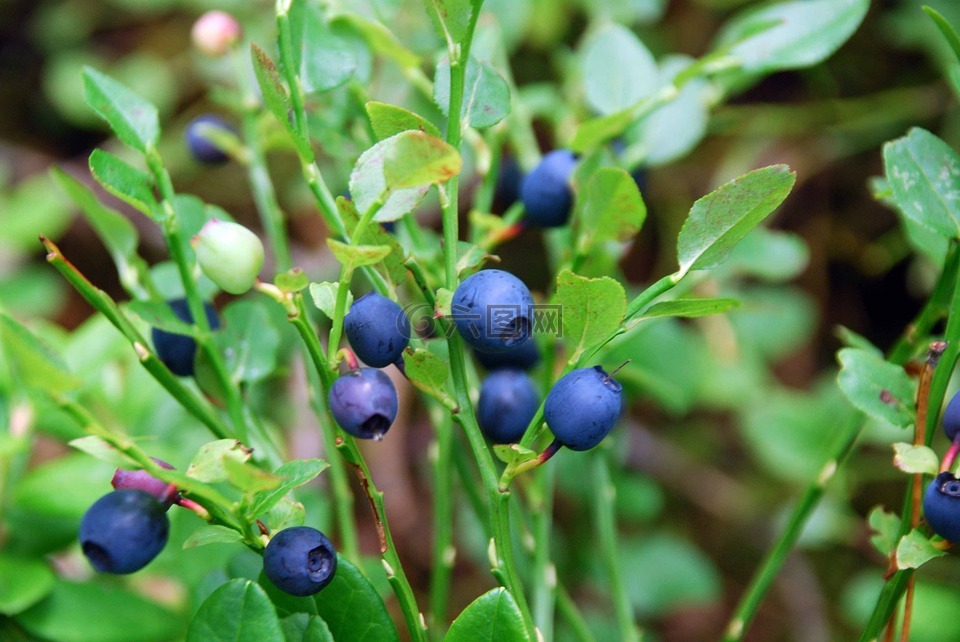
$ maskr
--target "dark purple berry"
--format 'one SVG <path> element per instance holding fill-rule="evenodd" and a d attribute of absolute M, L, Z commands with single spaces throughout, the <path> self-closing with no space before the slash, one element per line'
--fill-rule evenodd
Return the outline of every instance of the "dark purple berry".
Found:
<path fill-rule="evenodd" d="M 451 307 L 451 317 L 463 339 L 475 349 L 490 353 L 506 352 L 526 341 L 530 335 L 533 311 L 533 299 L 526 285 L 515 276 L 502 270 L 486 269 L 477 272 L 463 281 L 454 294 Z"/>
<path fill-rule="evenodd" d="M 522 180 L 520 191 L 526 214 L 526 219 L 530 224 L 541 227 L 558 227 L 567 223 L 573 204 L 573 194 L 570 184 L 570 179 L 576 166 L 576 158 L 570 150 L 554 150 L 544 155 L 539 164 L 528 174 Z"/>
<path fill-rule="evenodd" d="M 288 528 L 280 531 L 273 536 L 264 550 L 263 567 L 265 575 L 279 589 L 294 596 L 309 596 L 317 593 L 331 582 L 337 569 L 337 557 L 334 547 L 323 533 L 310 527 L 301 526 Z"/>
<path fill-rule="evenodd" d="M 491 371 L 506 368 L 518 368 L 524 370 L 528 370 L 535 366 L 540 360 L 540 354 L 539 349 L 533 337 L 529 337 L 524 341 L 512 347 L 503 352 L 489 353 L 478 350 L 474 351 L 476 360 L 487 369 Z"/>
<path fill-rule="evenodd" d="M 479 425 L 483 432 L 492 442 L 497 444 L 514 443 L 519 441 L 539 407 L 540 397 L 533 382 L 524 371 L 513 369 L 502 369 L 491 373 L 482 383 L 477 412 Z"/>
<path fill-rule="evenodd" d="M 124 489 L 111 492 L 94 503 L 83 516 L 80 527 L 79 538 L 83 553 L 97 571 L 116 574 L 129 574 L 143 568 L 159 554 L 167 541 L 169 530 L 169 522 L 163 506 L 155 497 L 144 491 L 135 489 Z"/>
<path fill-rule="evenodd" d="M 344 331 L 351 346 L 357 357 L 370 366 L 381 368 L 396 362 L 401 356 L 409 342 L 411 331 L 409 320 L 403 310 L 396 302 L 375 292 L 369 292 L 354 302 L 344 320 Z"/>
<path fill-rule="evenodd" d="M 188 148 L 194 157 L 199 161 L 206 164 L 222 164 L 229 159 L 228 155 L 202 134 L 203 130 L 210 128 L 217 128 L 235 132 L 233 127 L 217 116 L 210 114 L 204 114 L 193 119 L 187 126 L 185 136 Z"/>
<path fill-rule="evenodd" d="M 960 431 L 960 391 L 952 397 L 943 414 L 942 423 L 944 431 L 948 439 L 954 441 Z"/>
<path fill-rule="evenodd" d="M 949 541 L 960 541 L 960 481 L 951 472 L 942 472 L 930 483 L 925 493 L 923 501 L 923 509 L 926 522 L 934 532 Z"/>
<path fill-rule="evenodd" d="M 347 373 L 338 378 L 330 388 L 329 402 L 332 415 L 337 422 L 347 433 L 362 439 L 382 439 L 392 424 L 398 412 L 398 398 L 396 390 L 390 378 L 380 370 L 369 368 L 362 368 L 357 371 Z"/>
<path fill-rule="evenodd" d="M 181 376 L 191 376 L 194 372 L 194 359 L 197 345 L 191 336 L 176 334 L 155 328 L 152 331 L 152 337 L 157 356 L 174 374 Z M 168 301 L 169 306 L 180 320 L 192 324 L 193 320 L 186 298 Z M 214 307 L 208 303 L 204 303 L 204 309 L 211 329 L 219 328 L 219 320 Z"/>
<path fill-rule="evenodd" d="M 573 450 L 587 450 L 599 444 L 614 426 L 620 416 L 622 387 L 598 365 L 571 371 L 557 382 L 547 395 L 544 410 L 544 418 L 555 437 L 565 446 Z"/>

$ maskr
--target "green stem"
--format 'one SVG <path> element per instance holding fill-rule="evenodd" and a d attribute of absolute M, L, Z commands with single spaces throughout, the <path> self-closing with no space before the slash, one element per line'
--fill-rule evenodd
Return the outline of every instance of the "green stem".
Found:
<path fill-rule="evenodd" d="M 381 555 L 389 582 L 397 598 L 412 639 L 418 642 L 426 642 L 426 634 L 421 613 L 411 586 L 398 556 L 387 519 L 383 501 L 383 495 L 375 486 L 366 463 L 361 454 L 353 437 L 338 430 L 334 440 L 334 446 L 344 460 L 354 467 L 374 510 L 380 542 Z M 324 432 L 336 430 L 335 424 L 330 418 L 328 391 L 333 382 L 333 373 L 323 354 L 319 340 L 307 321 L 302 296 L 298 294 L 296 303 L 299 313 L 291 319 L 303 339 L 316 371 L 320 378 L 322 390 L 317 391 L 323 402 Z M 341 522 L 341 529 L 346 525 Z"/>
<path fill-rule="evenodd" d="M 551 561 L 551 541 L 553 533 L 553 504 L 557 466 L 546 466 L 539 469 L 532 480 L 532 489 L 529 505 L 533 520 L 532 530 L 534 541 L 533 566 L 533 614 L 536 625 L 546 641 L 554 638 L 554 620 L 556 604 L 557 574 L 556 567 Z"/>
<path fill-rule="evenodd" d="M 432 422 L 436 427 L 436 450 L 433 454 L 434 476 L 434 514 L 433 571 L 430 588 L 430 607 L 429 622 L 436 635 L 442 636 L 446 623 L 452 573 L 455 561 L 456 551 L 453 539 L 454 520 L 453 511 L 453 478 L 452 453 L 454 445 L 453 425 L 448 411 L 443 406 L 430 401 L 430 414 Z"/>
<path fill-rule="evenodd" d="M 731 642 L 742 640 L 745 635 L 769 589 L 824 492 L 826 485 L 852 451 L 863 425 L 863 417 L 858 413 L 843 432 L 843 437 L 830 455 L 817 480 L 807 488 L 788 520 L 787 525 L 761 563 L 727 626 L 724 641 Z M 960 253 L 954 243 L 948 252 L 942 273 L 927 303 L 891 351 L 889 359 L 893 363 L 902 364 L 914 354 L 918 342 L 922 341 L 948 308 L 947 303 L 954 293 L 960 262 Z M 900 594 L 895 592 L 899 582 L 891 580 L 885 587 L 863 639 L 875 637 L 888 619 Z M 879 621 L 878 627 L 873 623 Z"/>
<path fill-rule="evenodd" d="M 302 295 L 298 293 L 294 297 L 297 314 L 287 316 L 300 335 L 314 368 L 315 374 L 310 379 L 319 376 L 320 386 L 313 381 L 311 403 L 320 424 L 325 450 L 331 469 L 331 483 L 334 496 L 335 509 L 343 554 L 353 562 L 359 563 L 360 559 L 358 537 L 354 521 L 354 500 L 343 459 L 336 455 L 336 430 L 325 401 L 325 393 L 333 382 L 332 372 L 324 355 L 323 349 L 317 336 L 310 324 Z"/>
<path fill-rule="evenodd" d="M 235 73 L 237 83 L 242 95 L 242 119 L 243 137 L 247 153 L 245 160 L 252 192 L 262 225 L 272 250 L 277 272 L 284 272 L 292 269 L 292 261 L 284 221 L 284 216 L 277 199 L 274 187 L 269 175 L 265 157 L 257 132 L 258 101 L 254 92 L 239 49 L 234 51 Z"/>
<path fill-rule="evenodd" d="M 219 439 L 229 438 L 231 432 L 211 406 L 183 384 L 150 350 L 146 341 L 109 295 L 96 287 L 65 258 L 58 247 L 46 238 L 40 238 L 47 251 L 47 261 L 56 268 L 86 301 L 103 315 L 113 326 L 119 330 L 135 349 L 142 365 L 188 412 L 200 421 Z"/>
<path fill-rule="evenodd" d="M 560 583 L 557 588 L 557 608 L 559 613 L 564 619 L 570 627 L 571 631 L 576 639 L 580 642 L 596 642 L 595 638 L 587 625 L 585 620 L 579 611 L 574 601 L 564 586 Z"/>
<path fill-rule="evenodd" d="M 189 260 L 185 251 L 185 242 L 181 236 L 178 217 L 175 211 L 175 194 L 170 176 L 163 164 L 159 153 L 150 148 L 146 155 L 147 164 L 159 186 L 162 199 L 161 206 L 164 217 L 162 228 L 169 251 L 178 269 L 191 315 L 199 331 L 195 338 L 198 346 L 208 360 L 220 388 L 226 396 L 226 403 L 236 437 L 242 442 L 247 443 L 247 426 L 243 408 L 244 404 L 237 387 L 230 378 L 222 357 L 211 340 L 211 329 Z"/>
<path fill-rule="evenodd" d="M 621 569 L 622 564 L 617 551 L 617 534 L 615 520 L 615 503 L 616 489 L 611 479 L 607 460 L 602 453 L 594 453 L 594 477 L 595 489 L 593 501 L 600 548 L 605 563 L 621 639 L 625 642 L 639 642 L 640 634 L 634 621 L 632 606 L 627 595 Z"/>

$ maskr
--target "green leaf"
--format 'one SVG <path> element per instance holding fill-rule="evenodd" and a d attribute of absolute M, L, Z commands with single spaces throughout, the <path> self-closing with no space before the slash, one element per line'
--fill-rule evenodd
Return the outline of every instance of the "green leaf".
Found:
<path fill-rule="evenodd" d="M 334 319 L 335 311 L 336 297 L 339 286 L 339 282 L 324 282 L 322 283 L 311 283 L 309 289 L 313 301 L 316 307 L 330 319 Z M 345 314 L 348 312 L 353 302 L 353 294 L 348 290 Z"/>
<path fill-rule="evenodd" d="M 922 8 L 934 22 L 943 35 L 954 54 L 958 62 L 960 62 L 960 36 L 952 26 L 942 15 L 932 8 L 928 6 L 923 6 Z"/>
<path fill-rule="evenodd" d="M 709 269 L 723 262 L 737 243 L 751 230 L 777 208 L 788 195 L 795 181 L 795 175 L 786 165 L 774 165 L 750 172 L 724 185 L 696 201 L 679 235 L 677 246 L 680 269 L 679 277 L 692 270 Z"/>
<path fill-rule="evenodd" d="M 230 457 L 224 457 L 222 462 L 230 484 L 235 488 L 245 493 L 257 493 L 274 489 L 279 486 L 282 480 L 252 464 L 238 461 Z"/>
<path fill-rule="evenodd" d="M 302 268 L 297 267 L 281 273 L 277 274 L 274 281 L 276 287 L 285 293 L 293 293 L 301 291 L 307 288 L 310 283 L 308 277 Z"/>
<path fill-rule="evenodd" d="M 190 464 L 186 472 L 187 476 L 201 482 L 211 483 L 225 481 L 228 477 L 223 461 L 227 457 L 239 462 L 245 462 L 250 459 L 252 451 L 236 439 L 222 439 L 206 443 L 200 448 Z"/>
<path fill-rule="evenodd" d="M 280 620 L 286 642 L 336 642 L 325 621 L 320 617 L 303 613 L 296 613 Z"/>
<path fill-rule="evenodd" d="M 339 15 L 332 22 L 343 22 L 349 24 L 360 33 L 367 42 L 368 46 L 376 53 L 392 60 L 403 69 L 419 69 L 422 60 L 418 55 L 403 45 L 389 29 L 379 22 L 367 19 L 356 13 L 351 12 Z"/>
<path fill-rule="evenodd" d="M 39 559 L 18 556 L 7 552 L 0 552 L 0 614 L 14 615 L 23 611 L 47 596 L 54 589 L 55 575 L 46 562 Z"/>
<path fill-rule="evenodd" d="M 473 0 L 424 0 L 427 12 L 438 36 L 446 42 L 449 47 L 462 43 L 469 32 L 473 10 Z"/>
<path fill-rule="evenodd" d="M 278 357 L 281 341 L 280 332 L 273 324 L 270 314 L 265 307 L 266 299 L 245 300 L 241 299 L 230 304 L 222 311 L 225 321 L 223 330 L 214 334 L 215 339 L 225 356 L 225 363 L 233 381 L 251 383 L 261 380 L 271 375 L 277 369 Z"/>
<path fill-rule="evenodd" d="M 243 541 L 243 536 L 237 531 L 222 525 L 210 524 L 201 526 L 191 533 L 183 543 L 183 548 L 192 548 L 217 543 L 239 543 Z"/>
<path fill-rule="evenodd" d="M 201 605 L 192 621 L 186 638 L 187 642 L 286 642 L 276 610 L 267 595 L 262 588 L 252 581 L 238 578 L 227 582 L 211 594 Z"/>
<path fill-rule="evenodd" d="M 61 356 L 55 352 L 25 327 L 11 317 L 0 313 L 0 343 L 7 361 L 18 382 L 25 387 L 41 389 L 52 392 L 64 392 L 79 387 L 81 382 L 71 374 Z"/>
<path fill-rule="evenodd" d="M 391 248 L 390 254 L 374 267 L 381 274 L 394 289 L 400 284 L 404 283 L 408 277 L 407 269 L 405 264 L 406 252 L 394 236 L 388 232 L 380 225 L 368 225 L 361 238 L 353 238 L 354 231 L 360 218 L 352 202 L 342 197 L 338 197 L 337 204 L 347 230 L 353 240 L 358 243 L 368 245 L 386 246 Z"/>
<path fill-rule="evenodd" d="M 121 282 L 128 290 L 140 295 L 146 294 L 140 284 L 148 278 L 148 265 L 137 253 L 139 238 L 136 228 L 128 219 L 114 209 L 104 206 L 89 188 L 59 168 L 54 168 L 50 171 L 62 188 L 79 207 L 87 220 L 103 243 L 117 267 Z"/>
<path fill-rule="evenodd" d="M 449 406 L 455 407 L 456 403 L 446 391 L 445 386 L 448 376 L 448 369 L 447 364 L 437 356 L 428 350 L 418 348 L 408 349 L 403 353 L 404 368 L 405 374 L 413 385 L 423 392 L 439 400 Z"/>
<path fill-rule="evenodd" d="M 182 621 L 176 614 L 132 592 L 103 584 L 60 581 L 46 598 L 15 617 L 16 621 L 32 635 L 59 642 L 129 642 L 133 637 L 140 642 L 162 642 L 183 637 Z"/>
<path fill-rule="evenodd" d="M 154 148 L 159 138 L 160 129 L 157 109 L 143 98 L 120 83 L 92 68 L 86 66 L 83 71 L 84 91 L 85 102 L 107 123 L 123 143 L 145 154 L 149 148 Z"/>
<path fill-rule="evenodd" d="M 509 467 L 514 467 L 520 464 L 537 459 L 539 454 L 535 451 L 516 444 L 498 444 L 493 446 L 495 456 Z"/>
<path fill-rule="evenodd" d="M 357 267 L 374 264 L 380 261 L 390 254 L 391 248 L 387 246 L 355 245 L 351 245 L 344 243 L 332 238 L 327 238 L 327 244 L 336 259 L 344 265 L 348 265 L 352 267 Z"/>
<path fill-rule="evenodd" d="M 584 121 L 578 128 L 570 147 L 573 152 L 584 152 L 608 140 L 615 138 L 637 120 L 637 113 L 643 106 L 638 104 L 617 112 Z M 642 101 L 649 104 L 653 101 L 652 97 Z"/>
<path fill-rule="evenodd" d="M 671 317 L 695 318 L 722 313 L 740 306 L 740 302 L 736 299 L 726 298 L 716 298 L 714 299 L 679 299 L 661 302 L 653 305 L 642 314 L 642 318 Z"/>
<path fill-rule="evenodd" d="M 658 85 L 658 69 L 652 54 L 632 31 L 618 24 L 608 23 L 589 34 L 580 47 L 578 53 L 587 103 L 596 112 L 603 115 L 609 115 L 628 108 L 654 92 Z"/>
<path fill-rule="evenodd" d="M 419 115 L 400 107 L 382 102 L 368 101 L 365 106 L 371 125 L 379 141 L 408 130 L 421 131 L 431 136 L 441 138 L 442 136 L 438 128 L 425 118 Z"/>
<path fill-rule="evenodd" d="M 276 488 L 258 493 L 251 505 L 250 514 L 255 516 L 269 510 L 289 492 L 313 480 L 330 465 L 325 460 L 313 458 L 315 459 L 299 459 L 286 462 L 274 471 L 274 475 L 282 480 Z"/>
<path fill-rule="evenodd" d="M 869 9 L 869 0 L 795 0 L 748 8 L 734 16 L 720 31 L 715 51 L 723 51 L 737 59 L 745 72 L 766 73 L 781 70 L 811 67 L 828 58 L 856 31 Z"/>
<path fill-rule="evenodd" d="M 287 528 L 304 525 L 306 516 L 306 512 L 302 503 L 291 500 L 289 497 L 284 497 L 271 508 L 263 519 L 267 526 L 276 532 Z"/>
<path fill-rule="evenodd" d="M 421 131 L 406 131 L 378 143 L 384 146 L 383 172 L 385 183 L 385 189 L 391 191 L 443 183 L 460 173 L 461 159 L 457 150 L 444 141 Z"/>
<path fill-rule="evenodd" d="M 102 461 L 109 463 L 117 468 L 134 466 L 139 467 L 139 463 L 124 454 L 99 436 L 91 435 L 78 438 L 68 441 L 68 445 L 94 457 Z"/>
<path fill-rule="evenodd" d="M 899 427 L 907 427 L 913 424 L 915 420 L 914 400 L 915 396 L 915 385 L 902 367 L 886 362 L 883 358 L 868 350 L 853 348 L 844 348 L 837 353 L 841 368 L 838 377 L 839 387 L 851 404 L 872 417 Z"/>
<path fill-rule="evenodd" d="M 487 592 L 475 600 L 460 613 L 451 625 L 444 642 L 516 642 L 529 640 L 520 611 L 511 594 L 504 587 L 498 587 Z"/>
<path fill-rule="evenodd" d="M 366 43 L 348 23 L 343 22 L 329 23 L 323 15 L 312 5 L 307 5 L 304 9 L 301 66 L 300 76 L 304 91 L 310 93 L 326 91 L 340 86 L 353 77 L 364 83 L 369 76 L 372 59 Z"/>
<path fill-rule="evenodd" d="M 867 521 L 873 532 L 870 538 L 871 543 L 882 555 L 887 556 L 896 549 L 898 540 L 901 521 L 897 515 L 887 511 L 881 506 L 876 506 L 871 510 Z"/>
<path fill-rule="evenodd" d="M 489 127 L 499 122 L 510 113 L 511 105 L 509 85 L 494 67 L 487 63 L 478 61 L 471 56 L 466 67 L 460 118 L 470 126 L 479 129 Z M 450 96 L 450 66 L 448 57 L 444 57 L 438 62 L 434 79 L 434 100 L 444 115 L 448 116 Z"/>
<path fill-rule="evenodd" d="M 602 341 L 619 328 L 626 310 L 626 295 L 620 283 L 609 277 L 591 279 L 579 276 L 565 269 L 557 277 L 556 301 L 561 307 L 563 340 L 570 351 L 569 363 L 574 363 L 584 351 Z"/>
<path fill-rule="evenodd" d="M 260 582 L 282 615 L 294 613 L 305 613 L 321 617 L 327 624 L 336 642 L 399 642 L 399 637 L 392 619 L 376 589 L 357 567 L 338 554 L 337 570 L 330 584 L 310 599 L 291 596 L 274 587 L 265 576 L 261 575 Z"/>
<path fill-rule="evenodd" d="M 251 43 L 251 54 L 255 73 L 266 107 L 285 128 L 302 157 L 313 160 L 313 152 L 309 142 L 298 133 L 290 119 L 291 104 L 287 89 L 280 79 L 279 72 L 275 64 L 263 50 L 255 44 Z"/>
<path fill-rule="evenodd" d="M 905 473 L 916 474 L 937 475 L 939 471 L 939 459 L 933 450 L 926 446 L 916 446 L 909 443 L 899 442 L 893 444 L 894 454 L 893 465 Z"/>
<path fill-rule="evenodd" d="M 89 164 L 92 175 L 105 190 L 150 217 L 156 219 L 161 215 L 158 211 L 158 205 L 153 193 L 153 179 L 147 174 L 138 170 L 110 153 L 96 148 L 90 155 Z"/>
<path fill-rule="evenodd" d="M 758 227 L 744 238 L 732 251 L 726 264 L 733 271 L 772 282 L 781 282 L 789 280 L 801 274 L 808 264 L 810 252 L 802 238 L 795 234 L 763 227 Z"/>
<path fill-rule="evenodd" d="M 907 135 L 884 145 L 883 152 L 886 175 L 899 209 L 911 220 L 947 238 L 960 238 L 960 156 L 948 145 L 936 136 L 921 128 L 912 128 Z"/>
<path fill-rule="evenodd" d="M 149 326 L 174 334 L 196 337 L 198 332 L 196 326 L 181 320 L 167 303 L 158 301 L 142 300 L 134 300 L 125 304 L 125 308 L 140 318 Z"/>
<path fill-rule="evenodd" d="M 586 255 L 594 246 L 610 241 L 627 241 L 634 237 L 641 228 L 646 218 L 646 207 L 634 179 L 623 169 L 605 167 L 594 172 L 577 195 L 575 218 L 580 230 L 579 251 Z"/>
<path fill-rule="evenodd" d="M 493 257 L 485 249 L 478 245 L 463 241 L 458 241 L 458 258 L 456 266 L 458 276 L 463 279 L 473 274 L 481 268 L 486 261 Z"/>
<path fill-rule="evenodd" d="M 421 201 L 429 189 L 429 185 L 422 185 L 417 187 L 404 189 L 390 189 L 385 174 L 385 159 L 387 150 L 392 144 L 398 135 L 381 141 L 364 152 L 357 161 L 351 174 L 349 188 L 356 210 L 362 214 L 375 205 L 379 208 L 374 220 L 384 222 L 398 219 L 414 209 Z"/>
<path fill-rule="evenodd" d="M 916 569 L 932 559 L 946 555 L 945 551 L 935 547 L 925 535 L 918 529 L 914 529 L 908 534 L 901 538 L 896 549 L 896 564 L 898 569 Z"/>

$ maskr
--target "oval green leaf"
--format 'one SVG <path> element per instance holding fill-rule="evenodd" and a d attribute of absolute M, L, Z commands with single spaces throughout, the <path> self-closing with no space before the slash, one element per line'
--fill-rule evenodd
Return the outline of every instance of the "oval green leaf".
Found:
<path fill-rule="evenodd" d="M 461 114 L 461 121 L 465 120 L 469 126 L 480 129 L 492 126 L 509 114 L 511 109 L 509 85 L 496 69 L 488 63 L 481 62 L 471 57 L 466 65 Z M 450 66 L 448 57 L 444 57 L 437 65 L 434 80 L 434 100 L 445 115 L 449 115 L 450 85 Z"/>
<path fill-rule="evenodd" d="M 149 102 L 119 82 L 92 68 L 86 66 L 83 71 L 84 91 L 85 102 L 107 123 L 122 142 L 141 152 L 145 152 L 156 145 L 160 131 L 157 109 Z"/>
<path fill-rule="evenodd" d="M 159 216 L 157 209 L 157 202 L 153 193 L 153 180 L 149 175 L 131 166 L 116 156 L 100 149 L 94 149 L 89 158 L 89 164 L 92 175 L 105 190 L 146 215 L 155 218 Z"/>
<path fill-rule="evenodd" d="M 602 115 L 609 115 L 629 107 L 653 93 L 658 85 L 658 69 L 653 56 L 634 33 L 621 25 L 609 23 L 591 33 L 580 46 L 579 55 L 586 100 L 593 110 Z"/>
<path fill-rule="evenodd" d="M 370 100 L 365 106 L 371 125 L 378 139 L 382 140 L 404 131 L 418 130 L 435 137 L 440 138 L 441 134 L 435 125 L 423 117 L 403 108 L 389 104 Z"/>
<path fill-rule="evenodd" d="M 445 642 L 516 642 L 529 641 L 519 609 L 511 594 L 502 586 L 482 595 L 465 608 L 452 624 L 445 638 Z"/>
<path fill-rule="evenodd" d="M 243 579 L 234 579 L 223 585 L 215 591 L 203 602 L 190 625 L 186 642 L 286 642 L 276 610 L 264 590 L 254 582 Z"/>
<path fill-rule="evenodd" d="M 844 348 L 837 353 L 841 368 L 838 377 L 839 387 L 851 404 L 872 417 L 899 427 L 907 427 L 913 424 L 915 420 L 914 400 L 916 392 L 915 385 L 902 367 L 890 363 L 871 351 L 855 348 Z"/>
<path fill-rule="evenodd" d="M 737 243 L 758 224 L 777 208 L 789 194 L 797 176 L 785 165 L 774 165 L 750 172 L 724 185 L 695 202 L 679 235 L 677 247 L 681 276 L 692 270 L 709 269 L 723 262 Z"/>
<path fill-rule="evenodd" d="M 623 319 L 627 306 L 625 292 L 621 284 L 611 277 L 589 278 L 580 276 L 568 270 L 564 270 L 557 277 L 556 301 L 561 307 L 561 332 L 563 340 L 570 352 L 569 362 L 574 363 L 585 350 L 605 340 L 618 329 Z"/>
<path fill-rule="evenodd" d="M 41 600 L 54 589 L 55 575 L 46 563 L 39 559 L 16 556 L 5 552 L 0 554 L 0 614 L 9 615 L 17 614 Z"/>

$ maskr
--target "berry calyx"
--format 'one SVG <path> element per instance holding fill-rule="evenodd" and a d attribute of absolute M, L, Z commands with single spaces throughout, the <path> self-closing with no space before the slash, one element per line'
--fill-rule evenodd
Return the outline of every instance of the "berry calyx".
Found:
<path fill-rule="evenodd" d="M 289 594 L 303 597 L 316 594 L 333 580 L 337 567 L 337 558 L 335 549 L 327 537 L 320 531 L 310 527 L 300 526 L 281 530 L 272 537 L 264 550 L 263 567 L 265 575 L 277 588 Z"/>
<path fill-rule="evenodd" d="M 332 415 L 340 427 L 348 433 L 358 438 L 380 440 L 390 428 L 397 415 L 399 402 L 395 387 L 389 377 L 381 371 L 373 368 L 362 368 L 356 371 L 346 373 L 336 380 L 329 390 L 329 402 Z"/>
<path fill-rule="evenodd" d="M 107 494 L 92 505 L 83 516 L 80 527 L 79 538 L 83 553 L 97 571 L 116 574 L 129 574 L 141 569 L 156 557 L 167 542 L 169 531 L 169 522 L 164 508 L 154 496 L 141 490 L 133 489 L 120 489 Z"/>

